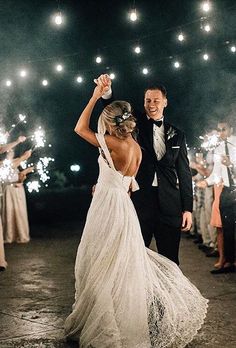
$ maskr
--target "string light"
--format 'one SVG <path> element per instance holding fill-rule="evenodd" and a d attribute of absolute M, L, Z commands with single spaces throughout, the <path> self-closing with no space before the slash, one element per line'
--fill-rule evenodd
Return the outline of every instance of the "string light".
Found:
<path fill-rule="evenodd" d="M 173 64 L 176 69 L 179 69 L 181 65 L 179 61 L 175 61 Z"/>
<path fill-rule="evenodd" d="M 54 17 L 54 21 L 57 26 L 58 26 L 62 25 L 63 21 L 63 17 L 61 13 L 62 12 L 58 12 Z"/>
<path fill-rule="evenodd" d="M 136 9 L 133 9 L 130 13 L 129 17 L 132 22 L 135 22 L 138 18 L 137 14 Z"/>
<path fill-rule="evenodd" d="M 25 70 L 21 70 L 19 74 L 20 74 L 21 77 L 26 77 L 27 75 L 27 71 Z"/>
<path fill-rule="evenodd" d="M 209 33 L 212 29 L 211 25 L 208 23 L 206 23 L 207 17 L 203 17 L 199 20 L 201 20 L 201 29 Z M 54 17 L 55 21 L 58 25 L 62 24 L 63 20 L 62 14 L 59 10 L 56 15 Z M 207 12 L 211 9 L 211 5 L 209 1 L 206 1 L 202 3 L 202 9 L 206 12 Z M 136 9 L 133 9 L 130 13 L 130 19 L 133 21 L 137 20 L 138 17 Z M 177 35 L 177 39 L 181 42 L 185 40 L 185 35 L 181 32 Z M 64 68 L 63 65 L 59 64 L 58 63 L 55 67 L 56 71 L 61 72 L 65 69 Z M 27 76 L 28 74 L 27 70 L 21 70 L 21 71 L 17 73 L 23 78 Z M 133 51 L 137 54 L 141 54 L 141 47 L 137 45 L 136 47 L 133 47 Z M 7 80 L 6 79 L 4 83 L 6 87 L 10 87 L 12 84 L 12 80 Z M 95 59 L 96 63 L 99 64 L 102 62 L 102 57 L 98 55 Z M 174 67 L 174 68 L 179 69 L 182 65 L 177 61 L 173 63 Z M 202 59 L 206 61 L 210 59 L 209 55 L 205 53 L 205 54 L 202 55 Z M 50 83 L 45 79 L 41 81 L 41 84 L 46 87 Z M 234 45 L 230 47 L 229 48 L 230 52 L 235 53 L 236 51 L 236 46 Z M 76 79 L 76 80 L 79 84 L 83 82 L 83 78 L 79 75 Z M 146 76 L 149 72 L 147 68 L 143 68 L 142 73 Z M 113 80 L 115 78 L 115 74 L 111 72 L 110 76 Z M 229 44 L 229 41 L 227 41 L 227 44 Z"/>
<path fill-rule="evenodd" d="M 146 67 L 142 69 L 142 73 L 145 75 L 147 75 L 149 72 L 148 67 L 147 69 Z"/>
<path fill-rule="evenodd" d="M 178 39 L 180 42 L 184 41 L 185 37 L 184 37 L 183 33 L 181 33 L 178 35 Z"/>
<path fill-rule="evenodd" d="M 41 82 L 43 86 L 47 86 L 48 84 L 48 80 L 44 79 L 45 80 L 41 80 L 43 81 Z"/>
<path fill-rule="evenodd" d="M 112 80 L 116 78 L 116 75 L 114 73 L 110 73 L 109 75 Z"/>
<path fill-rule="evenodd" d="M 63 71 L 63 66 L 61 64 L 57 64 L 59 65 L 56 65 L 56 71 L 61 72 Z"/>
<path fill-rule="evenodd" d="M 12 81 L 10 80 L 6 80 L 6 83 L 5 83 L 7 87 L 10 87 L 12 85 Z"/>
<path fill-rule="evenodd" d="M 136 46 L 134 49 L 134 51 L 136 54 L 140 54 L 141 53 L 141 49 L 140 46 Z"/>
<path fill-rule="evenodd" d="M 83 82 L 83 78 L 80 76 L 79 75 L 76 79 L 76 80 L 78 83 L 82 83 Z"/>
<path fill-rule="evenodd" d="M 203 27 L 204 31 L 209 32 L 211 31 L 211 26 L 209 24 L 205 24 Z"/>
<path fill-rule="evenodd" d="M 211 8 L 209 1 L 206 1 L 202 3 L 202 7 L 201 5 L 203 11 L 205 12 L 209 12 Z"/>
<path fill-rule="evenodd" d="M 96 59 L 96 63 L 99 64 L 102 62 L 102 58 L 99 56 L 97 56 Z"/>

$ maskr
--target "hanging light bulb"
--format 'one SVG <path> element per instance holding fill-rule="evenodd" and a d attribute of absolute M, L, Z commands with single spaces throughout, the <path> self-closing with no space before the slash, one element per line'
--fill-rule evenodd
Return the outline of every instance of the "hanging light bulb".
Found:
<path fill-rule="evenodd" d="M 109 75 L 112 80 L 116 78 L 116 75 L 114 73 L 110 73 Z"/>
<path fill-rule="evenodd" d="M 21 77 L 26 77 L 27 75 L 27 71 L 25 70 L 21 70 L 19 74 Z"/>
<path fill-rule="evenodd" d="M 12 81 L 10 80 L 6 80 L 6 82 L 5 83 L 7 87 L 10 87 L 12 85 Z"/>
<path fill-rule="evenodd" d="M 48 80 L 44 79 L 43 81 L 42 79 L 42 84 L 43 86 L 47 86 L 48 84 Z"/>
<path fill-rule="evenodd" d="M 205 61 L 209 60 L 209 56 L 206 52 L 203 56 L 203 58 Z"/>
<path fill-rule="evenodd" d="M 96 63 L 100 64 L 102 62 L 102 58 L 99 56 L 97 56 L 96 59 Z"/>
<path fill-rule="evenodd" d="M 184 37 L 183 33 L 181 33 L 178 35 L 178 39 L 180 42 L 184 41 L 185 37 Z"/>
<path fill-rule="evenodd" d="M 78 83 L 82 83 L 83 81 L 83 80 L 82 76 L 78 76 L 76 79 L 76 80 Z"/>
<path fill-rule="evenodd" d="M 175 60 L 174 64 L 173 64 L 176 69 L 179 69 L 181 65 L 180 62 L 176 61 Z"/>
<path fill-rule="evenodd" d="M 236 51 L 236 47 L 235 46 L 231 46 L 230 49 L 231 52 L 235 53 Z"/>
<path fill-rule="evenodd" d="M 62 12 L 58 12 L 54 17 L 54 20 L 55 24 L 59 26 L 62 25 L 63 21 L 63 17 L 61 13 Z"/>
<path fill-rule="evenodd" d="M 129 17 L 132 22 L 135 22 L 138 18 L 137 14 L 136 9 L 133 9 L 130 13 Z"/>
<path fill-rule="evenodd" d="M 59 65 L 56 65 L 56 71 L 61 72 L 63 71 L 63 66 L 61 64 L 57 64 Z"/>
<path fill-rule="evenodd" d="M 142 73 L 145 75 L 147 75 L 149 72 L 148 67 L 147 69 L 146 67 L 142 69 Z"/>
<path fill-rule="evenodd" d="M 141 53 L 141 49 L 140 46 L 136 46 L 134 49 L 134 51 L 136 54 L 140 54 Z"/>
<path fill-rule="evenodd" d="M 209 12 L 211 8 L 211 6 L 209 2 L 210 1 L 206 1 L 202 3 L 202 7 L 201 5 L 203 11 L 205 12 Z"/>
<path fill-rule="evenodd" d="M 203 28 L 206 32 L 210 32 L 211 30 L 211 26 L 209 24 L 205 24 Z"/>

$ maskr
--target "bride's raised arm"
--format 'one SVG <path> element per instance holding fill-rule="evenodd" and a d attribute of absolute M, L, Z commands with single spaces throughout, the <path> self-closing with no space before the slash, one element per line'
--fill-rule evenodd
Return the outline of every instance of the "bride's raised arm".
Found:
<path fill-rule="evenodd" d="M 106 90 L 110 88 L 111 87 L 102 85 L 97 85 L 94 90 L 93 94 L 85 108 L 81 114 L 74 129 L 74 130 L 77 134 L 88 142 L 97 147 L 99 147 L 100 146 L 95 135 L 95 134 L 90 127 L 90 121 L 91 115 L 98 99 L 99 99 L 108 91 Z M 106 135 L 106 140 L 107 144 L 110 149 L 115 151 L 118 150 L 120 142 L 119 139 L 114 136 Z"/>
<path fill-rule="evenodd" d="M 97 147 L 99 147 L 99 145 L 94 132 L 90 129 L 90 120 L 92 112 L 98 99 L 105 93 L 104 89 L 105 88 L 99 85 L 95 87 L 93 94 L 85 108 L 81 114 L 78 120 L 74 130 L 77 134 L 87 141 L 93 145 Z"/>

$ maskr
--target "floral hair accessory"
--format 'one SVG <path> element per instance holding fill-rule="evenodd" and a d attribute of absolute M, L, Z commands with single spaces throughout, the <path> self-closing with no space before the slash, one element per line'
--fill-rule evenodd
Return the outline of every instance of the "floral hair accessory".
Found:
<path fill-rule="evenodd" d="M 126 111 L 121 115 L 115 116 L 115 121 L 117 126 L 118 126 L 126 120 L 132 116 L 132 114 L 130 112 Z"/>

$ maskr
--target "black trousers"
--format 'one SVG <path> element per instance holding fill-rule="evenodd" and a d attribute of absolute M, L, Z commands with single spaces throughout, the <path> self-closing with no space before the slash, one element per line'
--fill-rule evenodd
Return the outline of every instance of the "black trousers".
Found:
<path fill-rule="evenodd" d="M 224 242 L 224 254 L 226 262 L 233 264 L 235 261 L 235 249 L 236 217 L 236 192 L 235 188 L 224 187 L 220 197 L 220 210 L 222 222 Z"/>
<path fill-rule="evenodd" d="M 152 187 L 148 189 L 143 189 L 132 194 L 132 199 L 137 212 L 145 245 L 149 247 L 153 236 L 155 237 L 158 253 L 168 258 L 177 264 L 179 264 L 179 248 L 181 232 L 181 226 L 172 226 L 162 221 L 162 214 L 160 205 L 158 197 L 158 187 Z"/>

